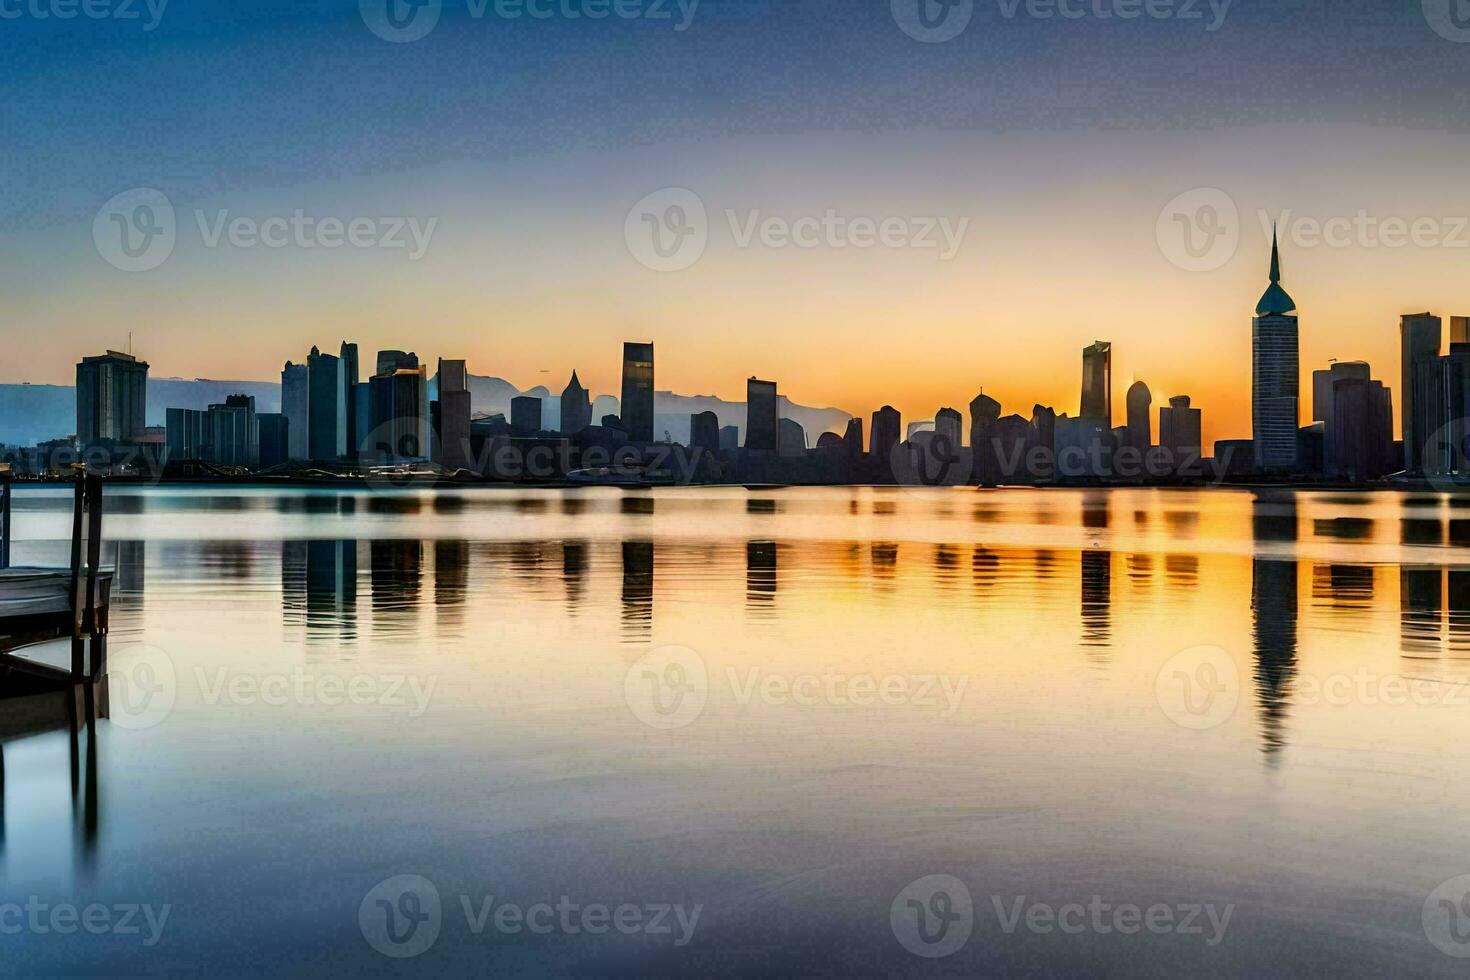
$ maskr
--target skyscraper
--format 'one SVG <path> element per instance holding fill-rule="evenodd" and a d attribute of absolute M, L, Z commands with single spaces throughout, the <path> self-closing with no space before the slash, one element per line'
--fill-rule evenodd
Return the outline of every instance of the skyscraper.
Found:
<path fill-rule="evenodd" d="M 85 357 L 76 367 L 76 409 L 78 441 L 83 448 L 102 442 L 135 443 L 142 440 L 146 426 L 146 403 L 148 364 L 128 354 L 109 350 L 105 355 Z"/>
<path fill-rule="evenodd" d="M 940 409 L 936 415 L 935 422 L 935 434 L 937 439 L 943 440 L 948 444 L 943 447 L 942 451 L 951 454 L 956 453 L 963 445 L 962 429 L 963 425 L 963 417 L 958 410 L 946 407 Z"/>
<path fill-rule="evenodd" d="M 1126 397 L 1128 444 L 1139 451 L 1146 453 L 1152 446 L 1152 426 L 1151 417 L 1152 398 L 1150 390 L 1144 382 L 1139 381 L 1130 387 Z"/>
<path fill-rule="evenodd" d="M 691 415 L 691 426 L 690 447 L 696 449 L 702 449 L 712 452 L 718 451 L 720 447 L 720 430 L 718 416 L 713 412 L 703 412 Z"/>
<path fill-rule="evenodd" d="M 345 378 L 344 395 L 345 427 L 345 455 L 351 459 L 357 458 L 357 443 L 356 434 L 358 430 L 357 409 L 358 404 L 357 389 L 361 383 L 358 344 L 343 341 L 339 353 Z"/>
<path fill-rule="evenodd" d="M 1080 418 L 1106 421 L 1111 428 L 1112 411 L 1111 400 L 1111 346 L 1109 342 L 1098 341 L 1083 351 L 1083 373 Z"/>
<path fill-rule="evenodd" d="M 654 390 L 655 380 L 654 347 L 652 343 L 624 343 L 624 350 L 620 416 L 623 427 L 632 442 L 652 442 L 654 435 Z"/>
<path fill-rule="evenodd" d="M 466 362 L 462 360 L 446 360 L 441 358 L 438 363 L 437 381 L 439 410 L 435 444 L 438 449 L 435 459 L 448 472 L 472 468 L 471 436 L 471 394 L 468 388 Z"/>
<path fill-rule="evenodd" d="M 1426 448 L 1436 429 L 1433 406 L 1427 403 L 1432 397 L 1434 361 L 1440 354 L 1442 339 L 1442 319 L 1427 313 L 1403 316 L 1401 322 L 1401 338 L 1402 380 L 1400 392 L 1404 449 L 1404 470 L 1412 475 L 1423 474 Z"/>
<path fill-rule="evenodd" d="M 885 406 L 873 414 L 870 440 L 870 452 L 886 460 L 899 443 L 902 429 L 902 414 L 890 406 Z"/>
<path fill-rule="evenodd" d="M 1253 322 L 1253 387 L 1252 391 L 1253 445 L 1257 469 L 1266 472 L 1291 472 L 1298 467 L 1297 431 L 1299 424 L 1299 327 L 1294 302 L 1282 287 L 1278 244 L 1273 231 L 1270 283 L 1258 304 Z"/>
<path fill-rule="evenodd" d="M 306 460 L 310 458 L 310 372 L 307 364 L 294 364 L 288 360 L 283 369 L 281 378 L 282 390 L 282 413 L 287 419 L 287 452 L 289 460 Z"/>
<path fill-rule="evenodd" d="M 432 451 L 428 398 L 428 382 L 426 366 L 394 368 L 387 374 L 379 374 L 370 380 L 372 427 L 364 450 L 383 460 L 414 460 L 428 458 Z M 392 360 L 385 365 L 380 355 L 379 365 L 392 367 Z"/>
<path fill-rule="evenodd" d="M 345 456 L 347 451 L 347 435 L 346 376 L 342 360 L 336 356 L 322 353 L 317 347 L 313 347 L 307 361 L 310 376 L 309 389 L 309 452 L 311 460 L 332 461 Z"/>
<path fill-rule="evenodd" d="M 259 466 L 265 470 L 285 463 L 288 459 L 289 423 L 284 414 L 274 413 L 262 413 L 257 415 L 260 455 Z"/>
<path fill-rule="evenodd" d="M 864 442 L 863 423 L 860 418 L 849 418 L 843 437 L 843 443 L 849 456 L 856 458 L 862 456 L 864 452 Z"/>
<path fill-rule="evenodd" d="M 1160 409 L 1159 446 L 1166 451 L 1168 464 L 1176 472 L 1197 470 L 1202 454 L 1202 411 L 1191 407 L 1191 399 L 1188 395 L 1171 397 L 1168 407 Z"/>
<path fill-rule="evenodd" d="M 778 388 L 776 382 L 766 381 L 751 377 L 747 385 L 747 422 L 745 436 L 745 448 L 749 450 L 766 451 L 777 451 L 780 425 L 778 403 Z"/>
<path fill-rule="evenodd" d="M 527 396 L 518 396 L 511 400 L 511 425 L 515 436 L 529 437 L 538 434 L 542 428 L 542 401 L 539 397 Z"/>
<path fill-rule="evenodd" d="M 560 431 L 563 436 L 570 436 L 581 432 L 590 426 L 592 417 L 592 408 L 589 391 L 582 386 L 574 369 L 568 384 L 561 395 L 560 404 Z"/>
<path fill-rule="evenodd" d="M 212 462 L 233 466 L 256 468 L 260 461 L 259 430 L 254 397 L 242 394 L 230 395 L 223 404 L 210 405 L 208 409 L 205 436 L 208 448 L 205 458 Z"/>

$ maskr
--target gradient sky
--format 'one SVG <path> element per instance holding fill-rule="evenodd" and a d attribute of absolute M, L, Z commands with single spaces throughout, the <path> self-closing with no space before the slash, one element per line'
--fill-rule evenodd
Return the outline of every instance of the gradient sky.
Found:
<path fill-rule="evenodd" d="M 1235 0 L 1217 31 L 1204 20 L 1039 19 L 980 0 L 968 30 L 946 43 L 922 44 L 900 30 L 887 0 L 703 0 L 685 32 L 672 21 L 471 18 L 464 0 L 447 0 L 438 28 L 416 43 L 389 44 L 368 31 L 355 0 L 171 0 L 153 32 L 142 21 L 0 19 L 0 60 L 7 66 L 0 109 L 0 317 L 5 339 L 0 381 L 71 382 L 78 356 L 132 343 L 159 376 L 275 379 L 284 360 L 347 340 L 468 359 L 474 372 L 560 389 L 573 367 L 596 393 L 616 392 L 622 339 L 656 341 L 660 389 L 743 399 L 746 376 L 774 377 L 793 401 L 865 414 L 887 401 L 915 420 L 986 391 L 1023 415 L 1038 401 L 1077 411 L 1081 348 L 1099 338 L 1114 341 L 1116 413 L 1131 379 L 1147 380 L 1157 401 L 1187 392 L 1204 411 L 1207 439 L 1249 435 L 1250 316 L 1265 283 L 1269 243 L 1260 216 L 1438 219 L 1437 234 L 1461 245 L 1304 244 L 1292 223 L 1282 245 L 1286 285 L 1301 308 L 1303 375 L 1333 359 L 1367 359 L 1397 394 L 1397 320 L 1403 312 L 1470 313 L 1470 185 L 1470 46 L 1436 34 L 1416 0 Z M 207 248 L 193 213 L 438 219 L 427 254 L 411 262 L 402 250 Z M 847 217 L 969 219 L 968 234 L 951 262 L 926 249 L 739 248 L 724 212 L 798 218 L 833 210 Z M 709 208 L 710 246 L 694 267 L 667 274 L 645 269 L 626 245 L 623 222 L 636 201 L 667 186 L 693 189 Z M 113 269 L 93 245 L 93 219 L 105 201 L 136 186 L 160 189 L 177 208 L 178 245 L 163 266 L 137 274 Z M 1239 210 L 1238 247 L 1219 269 L 1190 273 L 1173 264 L 1155 229 L 1170 199 L 1200 186 L 1223 189 Z M 25 10 L 54 0 L 0 0 L 0 10 Z"/>

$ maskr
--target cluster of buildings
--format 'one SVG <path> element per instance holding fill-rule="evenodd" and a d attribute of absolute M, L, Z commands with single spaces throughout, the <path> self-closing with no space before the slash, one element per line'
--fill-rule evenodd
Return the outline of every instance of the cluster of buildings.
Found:
<path fill-rule="evenodd" d="M 1368 483 L 1399 473 L 1405 478 L 1470 476 L 1466 455 L 1470 406 L 1470 317 L 1451 318 L 1448 353 L 1443 353 L 1443 322 L 1429 313 L 1402 317 L 1402 443 L 1394 442 L 1392 393 L 1364 361 L 1338 361 L 1312 374 L 1312 416 L 1304 426 L 1300 390 L 1299 317 L 1282 281 L 1279 248 L 1273 239 L 1269 283 L 1252 320 L 1252 438 L 1217 441 L 1213 458 L 1204 453 L 1200 410 L 1182 393 L 1158 408 L 1156 433 L 1153 394 L 1142 381 L 1127 389 L 1124 425 L 1114 426 L 1112 345 L 1101 340 L 1083 350 L 1079 413 L 1074 417 L 1037 404 L 1028 415 L 1002 415 L 1002 405 L 982 391 L 969 403 L 967 416 L 951 406 L 905 428 L 901 414 L 890 406 L 848 423 L 844 433 L 823 432 L 812 447 L 799 423 L 783 416 L 777 382 L 756 378 L 747 381 L 744 431 L 709 411 L 691 416 L 688 447 L 702 458 L 696 478 L 713 482 L 921 483 L 982 485 L 1069 482 L 1123 483 L 1217 478 Z M 75 449 L 141 453 L 161 466 L 226 475 L 251 472 L 353 474 L 370 467 L 421 465 L 464 478 L 501 479 L 485 462 L 501 452 L 545 448 L 557 462 L 544 479 L 566 476 L 593 449 L 625 448 L 643 454 L 669 442 L 656 434 L 654 344 L 625 343 L 619 413 L 594 420 L 592 395 L 574 372 L 561 396 L 559 419 L 546 419 L 541 398 L 514 397 L 508 415 L 475 413 L 466 361 L 439 359 L 434 376 L 415 353 L 383 349 L 365 379 L 356 344 L 343 342 L 335 355 L 313 347 L 303 362 L 283 366 L 280 412 L 259 412 L 254 398 L 240 393 L 204 409 L 168 408 L 162 429 L 146 425 L 148 363 L 118 351 L 85 358 L 77 365 Z"/>

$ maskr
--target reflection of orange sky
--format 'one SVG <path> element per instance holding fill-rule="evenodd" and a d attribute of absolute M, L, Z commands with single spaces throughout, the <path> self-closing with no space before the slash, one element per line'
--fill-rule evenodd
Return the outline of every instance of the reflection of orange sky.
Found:
<path fill-rule="evenodd" d="M 586 159 L 569 157 L 305 188 L 187 205 L 268 214 L 303 206 L 317 214 L 416 214 L 441 218 L 430 251 L 415 264 L 398 254 L 205 251 L 185 231 L 170 262 L 151 274 L 121 275 L 97 260 L 87 223 L 5 238 L 8 267 L 0 272 L 10 318 L 27 332 L 27 359 L 0 368 L 0 381 L 71 382 L 78 355 L 126 345 L 128 330 L 156 376 L 276 379 L 286 358 L 301 359 L 313 342 L 332 351 L 343 337 L 359 342 L 366 364 L 378 348 L 408 348 L 428 357 L 465 357 L 475 373 L 560 392 L 573 368 L 596 394 L 616 394 L 622 340 L 656 341 L 659 389 L 743 400 L 747 376 L 771 378 L 798 405 L 840 408 L 864 417 L 889 402 L 910 421 L 931 418 L 942 405 L 962 410 L 982 386 L 1010 413 L 1028 414 L 1038 401 L 1070 414 L 1078 410 L 1082 348 L 1099 339 L 1113 341 L 1115 422 L 1123 422 L 1126 387 L 1136 378 L 1150 384 L 1156 409 L 1186 392 L 1202 410 L 1205 441 L 1250 436 L 1250 317 L 1266 282 L 1268 247 L 1258 212 L 1288 207 L 1307 216 L 1470 214 L 1470 195 L 1459 167 L 1468 141 L 1448 135 L 1323 126 L 1315 131 L 1268 129 L 1193 134 L 907 135 L 902 140 L 826 135 L 632 151 L 595 160 L 600 181 L 588 184 Z M 1466 250 L 1305 247 L 1283 240 L 1285 283 L 1302 311 L 1302 422 L 1311 421 L 1310 374 L 1333 358 L 1368 360 L 1399 401 L 1397 320 L 1406 311 L 1466 312 Z M 970 219 L 969 235 L 953 262 L 916 250 L 777 250 L 734 246 L 724 211 L 802 217 L 830 206 L 855 215 L 953 215 Z M 659 275 L 634 262 L 621 237 L 630 205 L 661 186 L 692 186 L 710 205 L 709 251 L 689 270 Z M 1235 258 L 1217 271 L 1188 274 L 1168 263 L 1155 240 L 1155 223 L 1167 200 L 1193 186 L 1227 186 L 1240 207 L 1242 236 Z M 1270 166 L 1255 151 L 1272 146 Z"/>

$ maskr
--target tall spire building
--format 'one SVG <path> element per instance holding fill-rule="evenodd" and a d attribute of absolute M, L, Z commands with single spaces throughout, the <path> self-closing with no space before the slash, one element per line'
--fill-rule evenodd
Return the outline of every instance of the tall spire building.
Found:
<path fill-rule="evenodd" d="M 1279 246 L 1273 229 L 1270 283 L 1258 304 L 1253 322 L 1253 389 L 1252 394 L 1254 454 L 1257 469 L 1264 472 L 1293 472 L 1299 467 L 1297 442 L 1300 413 L 1299 328 L 1294 302 L 1281 285 Z"/>

